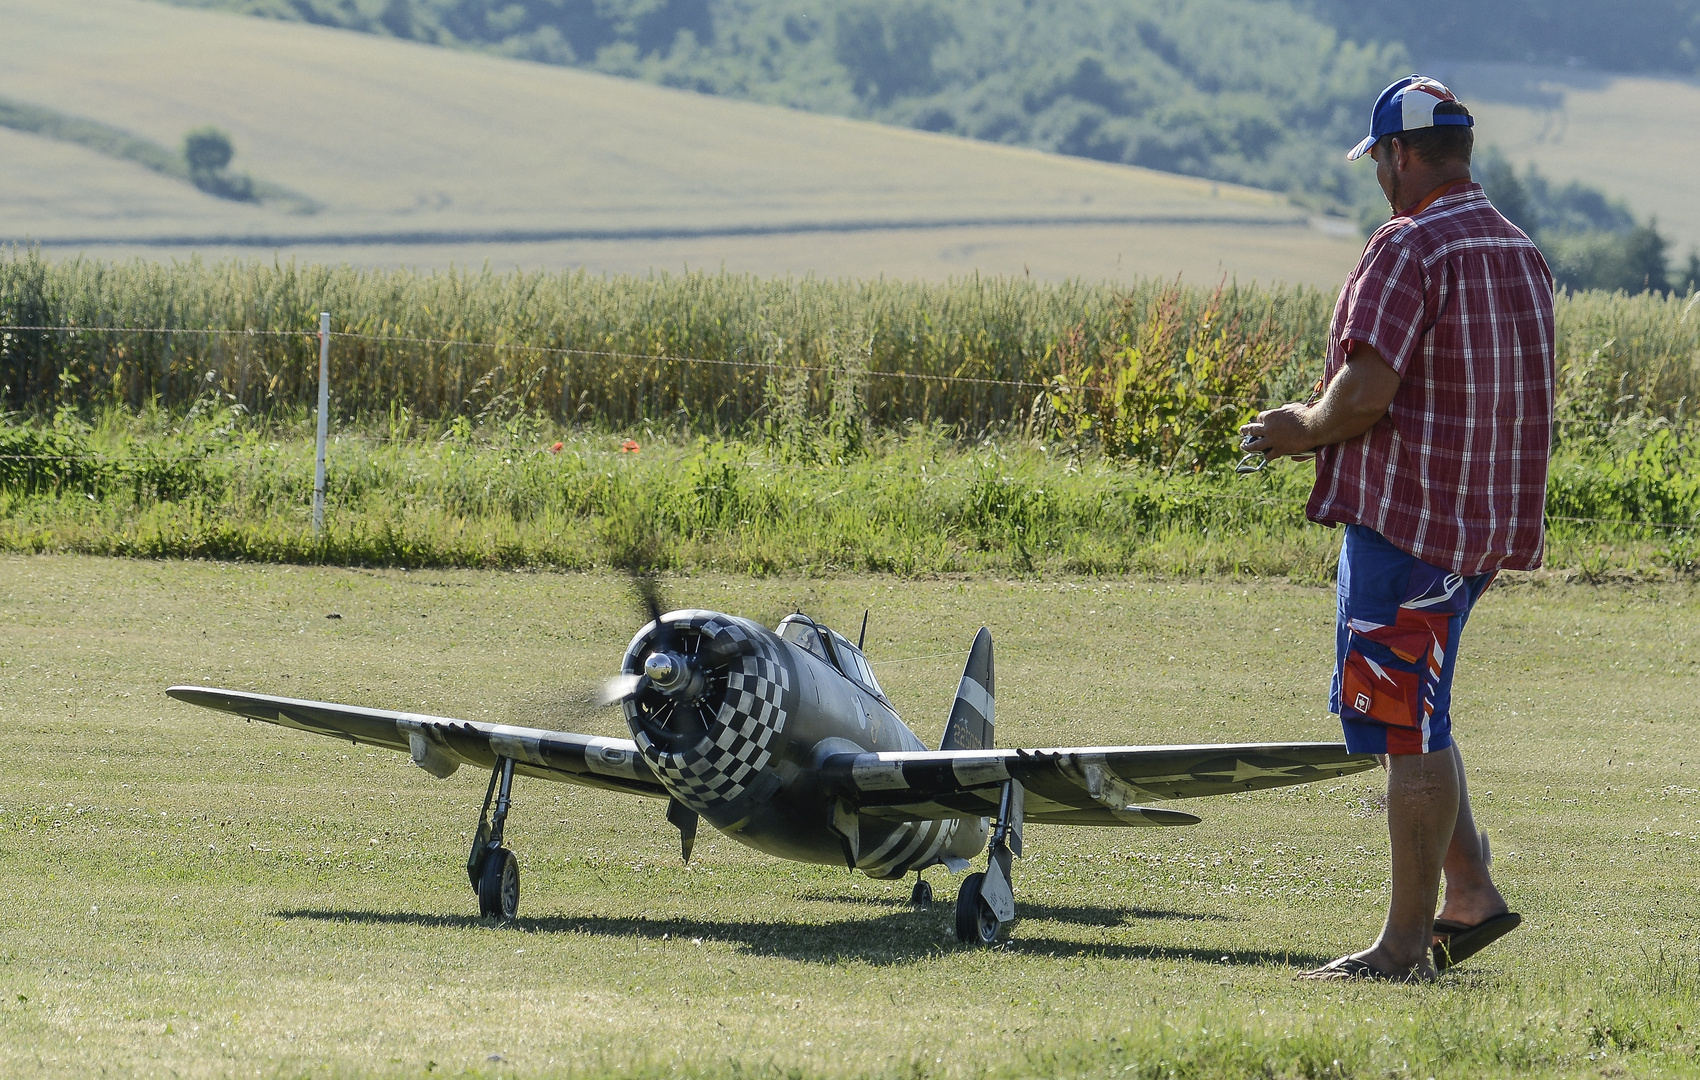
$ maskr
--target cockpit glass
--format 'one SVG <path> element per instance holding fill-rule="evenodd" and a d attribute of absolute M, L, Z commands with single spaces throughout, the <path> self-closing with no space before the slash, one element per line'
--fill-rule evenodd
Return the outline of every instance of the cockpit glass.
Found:
<path fill-rule="evenodd" d="M 807 620 L 789 615 L 778 627 L 779 636 L 823 660 L 829 660 L 817 630 Z"/>
<path fill-rule="evenodd" d="M 835 663 L 844 674 L 882 698 L 884 693 L 873 672 L 871 665 L 861 651 L 836 632 L 815 626 L 807 616 L 791 615 L 782 620 L 776 629 L 779 637 L 830 663 Z M 833 656 L 829 656 L 821 634 L 830 634 Z"/>
<path fill-rule="evenodd" d="M 873 673 L 870 663 L 858 648 L 836 633 L 828 631 L 832 634 L 834 648 L 846 670 L 846 673 L 879 696 L 884 697 L 884 693 Z"/>

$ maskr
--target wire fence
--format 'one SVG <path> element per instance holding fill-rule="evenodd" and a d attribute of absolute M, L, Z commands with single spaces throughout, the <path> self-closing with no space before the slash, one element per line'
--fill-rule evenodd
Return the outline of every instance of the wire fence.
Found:
<path fill-rule="evenodd" d="M 513 351 L 547 356 L 601 358 L 730 367 L 776 371 L 832 374 L 840 368 L 817 364 L 713 358 L 654 353 L 482 341 L 459 339 L 366 334 L 333 330 L 332 339 L 388 345 L 407 345 L 437 348 L 468 348 Z M 225 329 L 45 326 L 0 325 L 0 333 L 77 333 L 107 335 L 128 334 L 287 338 L 294 337 L 317 346 L 318 332 L 246 329 Z M 942 383 L 1047 389 L 1055 384 L 1049 382 L 871 369 L 868 376 L 934 381 Z"/>
<path fill-rule="evenodd" d="M 979 430 L 1024 418 L 1037 395 L 1055 387 L 1050 380 L 1019 376 L 974 372 L 991 366 L 980 356 L 935 372 L 881 364 L 893 352 L 843 335 L 826 340 L 742 342 L 734 355 L 695 355 L 662 349 L 647 351 L 571 344 L 371 333 L 343 329 L 332 332 L 332 383 L 343 415 L 371 415 L 399 404 L 420 417 L 485 416 L 531 412 L 566 420 L 624 424 L 664 420 L 702 427 L 738 426 L 764 414 L 783 396 L 805 412 L 822 413 L 851 397 L 876 423 L 935 420 Z M 101 398 L 138 407 L 150 402 L 174 409 L 214 392 L 259 413 L 309 405 L 316 382 L 317 333 L 285 330 L 54 325 L 42 326 L 0 324 L 0 368 L 9 378 L 5 396 L 16 405 L 73 403 Z"/>
<path fill-rule="evenodd" d="M 684 365 L 765 373 L 769 376 L 820 376 L 829 378 L 886 379 L 951 386 L 990 387 L 1038 392 L 1059 389 L 1056 381 L 886 369 L 855 363 L 854 347 L 839 350 L 842 355 L 838 363 L 812 363 L 800 360 L 719 358 L 660 352 L 640 352 L 553 345 L 332 331 L 331 339 L 388 349 L 404 346 L 440 350 L 468 349 L 545 358 L 627 361 L 643 364 Z M 298 339 L 303 344 L 317 349 L 317 332 L 251 329 L 178 328 L 103 326 L 38 326 L 10 324 L 0 326 L 0 334 L 48 333 L 82 335 L 180 335 L 209 338 Z M 1102 387 L 1088 385 L 1072 388 L 1081 393 L 1102 393 Z M 491 371 L 477 371 L 473 386 L 490 379 Z M 221 389 L 231 380 L 221 371 Z M 1218 395 L 1206 398 L 1218 404 L 1226 400 Z M 631 373 L 641 379 L 643 370 Z M 500 392 L 492 389 L 486 396 Z"/>
<path fill-rule="evenodd" d="M 846 340 L 817 342 L 811 350 L 772 342 L 761 357 L 713 357 L 685 353 L 343 330 L 331 331 L 331 381 L 338 400 L 407 400 L 409 394 L 393 386 L 389 398 L 373 397 L 384 383 L 412 372 L 436 386 L 438 404 L 458 396 L 452 415 L 518 412 L 555 398 L 558 418 L 585 420 L 588 398 L 597 393 L 592 415 L 598 420 L 641 420 L 668 409 L 684 413 L 708 400 L 715 418 L 748 420 L 774 404 L 777 393 L 798 393 L 807 407 L 820 407 L 849 383 L 871 414 L 882 408 L 865 384 L 880 380 L 909 385 L 910 391 L 883 399 L 887 413 L 915 400 L 913 388 L 920 387 L 921 419 L 934 418 L 988 423 L 1022 418 L 1039 395 L 1064 389 L 1057 380 L 883 368 L 869 364 L 876 351 Z M 49 363 L 61 393 L 86 382 L 109 388 L 109 400 L 180 406 L 209 398 L 256 407 L 308 400 L 316 376 L 320 333 L 298 329 L 0 323 L 0 347 L 14 371 L 33 347 L 37 360 Z M 83 463 L 124 470 L 202 463 L 229 455 L 222 451 L 181 454 L 161 453 L 134 460 L 91 452 L 0 453 L 0 461 L 19 465 Z M 1638 437 L 1670 420 L 1634 412 L 1634 401 L 1619 395 L 1620 416 L 1561 416 L 1554 425 L 1562 437 L 1623 434 Z M 1548 522 L 1667 531 L 1700 528 L 1700 521 L 1548 514 Z M 1165 492 L 1173 500 L 1205 500 L 1300 510 L 1303 500 L 1194 490 Z M 437 439 L 343 431 L 335 438 L 383 444 L 427 444 Z M 689 372 L 699 369 L 732 375 L 692 381 Z M 1067 392 L 1106 392 L 1103 384 L 1066 387 Z M 431 364 L 425 353 L 445 354 L 460 363 Z M 468 365 L 467 353 L 485 354 L 489 363 Z M 932 395 L 932 389 L 965 388 L 966 392 Z M 174 345 L 179 339 L 201 343 L 197 350 Z M 396 350 L 410 350 L 403 363 L 374 361 L 396 360 Z M 1211 404 L 1245 404 L 1207 396 Z M 751 468 L 775 468 L 772 463 L 750 463 Z"/>
<path fill-rule="evenodd" d="M 331 340 L 383 349 L 405 346 L 437 350 L 474 350 L 549 359 L 629 362 L 637 366 L 621 373 L 629 383 L 618 397 L 662 404 L 656 411 L 641 407 L 636 415 L 622 415 L 603 404 L 588 406 L 589 389 L 580 391 L 575 408 L 560 410 L 567 418 L 641 422 L 692 411 L 685 378 L 677 378 L 678 393 L 669 401 L 665 374 L 648 365 L 732 370 L 764 376 L 758 384 L 736 379 L 739 405 L 758 403 L 743 419 L 750 419 L 772 404 L 771 380 L 816 379 L 819 385 L 796 388 L 819 404 L 831 398 L 839 381 L 890 380 L 919 384 L 1021 391 L 1026 397 L 1002 403 L 1011 410 L 1007 415 L 990 416 L 984 408 L 955 408 L 923 396 L 921 420 L 973 417 L 981 430 L 997 422 L 1025 419 L 1039 394 L 1115 394 L 1115 387 L 1101 383 L 1066 384 L 1058 379 L 1004 378 L 871 367 L 842 352 L 837 363 L 811 363 L 799 360 L 726 358 L 437 337 L 363 333 L 343 330 L 331 332 Z M 154 401 L 167 408 L 192 402 L 211 390 L 255 410 L 304 396 L 278 393 L 281 383 L 306 387 L 307 371 L 276 372 L 261 359 L 236 353 L 204 358 L 227 366 L 203 371 L 195 357 L 165 358 L 166 367 L 150 374 L 146 359 L 109 342 L 97 342 L 98 351 L 121 366 L 93 363 L 86 352 L 78 355 L 97 381 L 114 387 L 113 400 Z M 313 330 L 0 324 L 0 335 L 36 334 L 173 336 L 281 341 L 294 339 L 305 351 L 291 360 L 316 367 L 319 334 Z M 1553 424 L 1563 438 L 1582 433 L 1612 436 L 1638 420 L 1638 432 L 1672 422 L 1645 409 L 1635 395 L 1618 394 L 1613 416 L 1560 415 Z M 463 373 L 455 382 L 472 386 L 459 404 L 482 416 L 495 409 L 523 410 L 529 400 L 539 404 L 546 395 L 529 392 L 516 396 L 497 366 L 488 366 Z M 332 392 L 351 413 L 372 412 L 358 407 L 359 387 L 345 388 L 336 377 L 348 374 L 349 362 L 333 349 Z M 1214 405 L 1250 407 L 1253 403 L 1221 395 L 1193 394 L 1192 399 Z M 568 368 L 561 369 L 558 397 L 572 401 L 574 383 Z M 526 383 L 536 392 L 543 373 L 534 370 Z M 84 382 L 72 360 L 67 369 L 74 384 Z M 1285 400 L 1278 395 L 1256 404 L 1272 406 Z M 585 371 L 587 383 L 608 373 Z M 150 384 L 144 392 L 131 385 L 139 380 Z M 1685 406 L 1679 402 L 1677 424 L 1681 424 Z M 719 417 L 724 399 L 709 411 Z M 740 419 L 728 408 L 726 422 Z M 874 414 L 878 403 L 862 402 Z M 174 383 L 171 364 L 181 368 Z M 386 400 L 406 400 L 405 392 Z"/>

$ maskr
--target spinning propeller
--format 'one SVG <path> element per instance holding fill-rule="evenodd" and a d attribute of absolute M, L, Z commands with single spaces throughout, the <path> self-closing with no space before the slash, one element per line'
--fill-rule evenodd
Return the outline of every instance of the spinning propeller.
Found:
<path fill-rule="evenodd" d="M 643 671 L 624 673 L 598 682 L 556 689 L 521 707 L 514 722 L 571 727 L 591 723 L 594 713 L 638 697 L 647 689 L 654 689 L 656 697 L 673 698 L 681 696 L 698 697 L 705 690 L 702 673 L 695 671 L 688 659 L 697 640 L 683 641 L 673 625 L 660 621 L 668 606 L 654 574 L 635 572 L 630 577 L 640 613 L 658 629 L 650 644 Z M 698 661 L 713 663 L 721 658 L 705 653 Z"/>
<path fill-rule="evenodd" d="M 659 585 L 653 574 L 637 573 L 633 575 L 633 584 L 642 612 L 657 629 L 640 673 L 626 673 L 608 680 L 603 686 L 600 702 L 605 705 L 619 704 L 639 694 L 648 686 L 665 697 L 693 699 L 700 697 L 704 687 L 703 673 L 690 664 L 685 647 L 673 625 L 663 622 L 665 608 Z"/>
<path fill-rule="evenodd" d="M 668 752 L 679 752 L 696 745 L 707 733 L 718 706 L 709 701 L 712 680 L 731 658 L 698 632 L 662 618 L 669 608 L 653 573 L 633 573 L 633 591 L 652 631 L 642 645 L 641 671 L 627 672 L 608 681 L 602 688 L 602 702 L 627 705 L 628 720 Z"/>
<path fill-rule="evenodd" d="M 670 608 L 656 576 L 650 571 L 633 570 L 629 578 L 640 615 L 656 629 L 646 644 L 640 671 L 623 673 L 591 685 L 557 692 L 535 710 L 544 716 L 528 717 L 526 721 L 547 719 L 585 723 L 591 712 L 638 699 L 652 729 L 658 727 L 671 739 L 685 734 L 671 723 L 676 712 L 697 713 L 691 726 L 698 736 L 707 726 L 697 706 L 707 696 L 712 678 L 733 658 L 722 645 L 688 630 L 682 633 L 676 624 L 662 621 Z M 668 706 L 689 705 L 684 711 Z M 767 624 L 777 624 L 777 617 Z"/>
<path fill-rule="evenodd" d="M 677 625 L 663 621 L 666 609 L 657 580 L 652 573 L 634 573 L 633 585 L 642 610 L 656 630 L 642 662 L 642 673 L 626 673 L 607 682 L 602 696 L 607 703 L 632 703 L 626 713 L 635 728 L 642 727 L 653 741 L 678 749 L 695 744 L 707 734 L 707 722 L 701 703 L 708 686 L 707 664 L 719 668 L 727 658 L 704 646 L 704 639 L 697 635 L 680 635 Z M 672 797 L 666 819 L 679 830 L 682 858 L 689 863 L 698 831 L 698 812 Z"/>

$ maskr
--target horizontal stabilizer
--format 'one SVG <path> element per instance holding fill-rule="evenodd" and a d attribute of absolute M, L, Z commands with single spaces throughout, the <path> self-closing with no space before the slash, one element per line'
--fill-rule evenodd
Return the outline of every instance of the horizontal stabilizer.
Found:
<path fill-rule="evenodd" d="M 1025 820 L 1042 823 L 1117 826 L 1183 825 L 1199 821 L 1194 815 L 1147 807 L 1142 803 L 1234 793 L 1326 780 L 1375 767 L 1373 756 L 1351 754 L 1341 743 L 1302 743 L 1131 747 L 1103 747 L 840 754 L 828 757 L 821 765 L 821 781 L 829 792 L 856 803 L 862 814 L 894 820 L 927 820 L 945 817 L 978 817 L 996 815 L 1001 785 L 1014 778 L 1026 789 Z"/>

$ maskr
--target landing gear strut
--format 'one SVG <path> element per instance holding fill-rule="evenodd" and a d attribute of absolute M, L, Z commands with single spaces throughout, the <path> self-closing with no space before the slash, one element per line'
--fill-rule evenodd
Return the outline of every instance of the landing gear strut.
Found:
<path fill-rule="evenodd" d="M 513 853 L 502 845 L 506 819 L 510 808 L 514 763 L 510 757 L 497 757 L 467 864 L 469 879 L 478 896 L 481 916 L 511 920 L 516 916 L 519 893 L 519 878 L 517 861 Z"/>
<path fill-rule="evenodd" d="M 1000 795 L 998 816 L 989 842 L 987 871 L 968 875 L 959 891 L 955 913 L 956 931 L 959 941 L 987 946 L 994 944 L 1003 925 L 1013 921 L 1015 913 L 1011 883 L 1012 856 L 1021 856 L 1024 801 L 1024 789 L 1018 781 L 1011 779 L 1004 784 Z"/>

